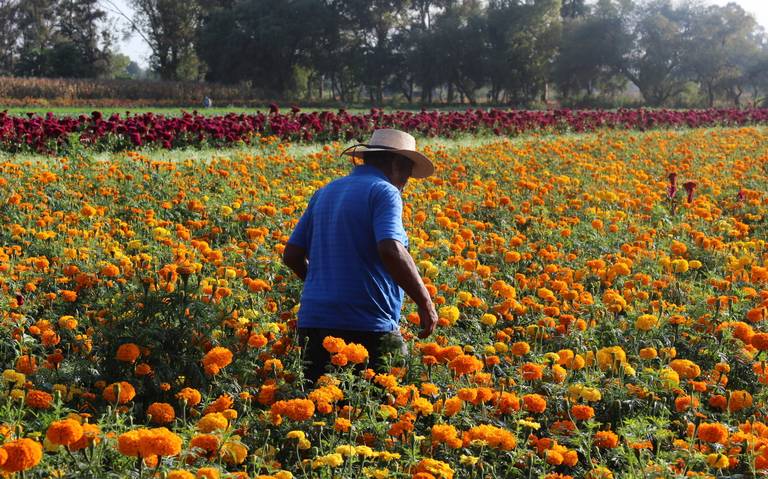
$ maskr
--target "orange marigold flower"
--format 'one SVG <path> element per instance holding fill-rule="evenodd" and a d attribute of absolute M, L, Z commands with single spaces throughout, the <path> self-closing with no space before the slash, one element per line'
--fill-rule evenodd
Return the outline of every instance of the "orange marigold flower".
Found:
<path fill-rule="evenodd" d="M 315 412 L 315 405 L 310 399 L 292 399 L 290 400 L 278 401 L 271 406 L 271 412 L 273 416 L 286 416 L 295 421 L 303 421 L 312 417 Z"/>
<path fill-rule="evenodd" d="M 579 420 L 587 420 L 593 417 L 595 413 L 593 408 L 587 405 L 583 405 L 579 404 L 580 405 L 574 405 L 571 409 L 571 413 L 573 417 Z"/>
<path fill-rule="evenodd" d="M 683 412 L 691 407 L 698 408 L 700 403 L 699 399 L 686 395 L 681 395 L 674 400 L 675 408 L 677 412 Z"/>
<path fill-rule="evenodd" d="M 147 409 L 147 415 L 150 416 L 152 423 L 161 425 L 173 422 L 175 418 L 175 412 L 173 406 L 167 403 L 154 402 Z"/>
<path fill-rule="evenodd" d="M 109 385 L 105 387 L 102 393 L 102 397 L 108 402 L 113 403 L 124 404 L 130 401 L 134 398 L 136 393 L 134 387 L 129 383 L 125 381 L 121 381 Z"/>
<path fill-rule="evenodd" d="M 369 355 L 367 349 L 363 346 L 359 344 L 353 343 L 349 343 L 343 348 L 342 352 L 352 363 L 356 364 L 360 364 L 364 362 L 368 359 Z"/>
<path fill-rule="evenodd" d="M 346 343 L 343 339 L 330 336 L 326 336 L 322 342 L 323 346 L 329 353 L 334 354 L 341 352 L 345 347 Z"/>
<path fill-rule="evenodd" d="M 249 347 L 256 348 L 260 348 L 266 345 L 268 342 L 267 338 L 262 334 L 252 334 L 249 336 L 248 343 Z"/>
<path fill-rule="evenodd" d="M 206 353 L 202 361 L 203 364 L 207 373 L 214 375 L 219 373 L 217 372 L 231 363 L 233 358 L 233 353 L 228 349 L 224 347 L 214 347 Z"/>
<path fill-rule="evenodd" d="M 83 436 L 83 428 L 80 423 L 73 419 L 65 419 L 63 420 L 55 421 L 51 423 L 46 432 L 46 437 L 52 444 L 68 446 L 77 441 Z"/>
<path fill-rule="evenodd" d="M 140 445 L 142 456 L 146 457 L 154 455 L 159 456 L 177 456 L 181 451 L 182 441 L 181 437 L 163 427 L 148 430 L 144 433 Z"/>
<path fill-rule="evenodd" d="M 195 475 L 188 471 L 182 470 L 173 470 L 167 473 L 166 479 L 195 479 Z"/>
<path fill-rule="evenodd" d="M 100 441 L 99 437 L 100 429 L 98 425 L 86 423 L 81 425 L 82 427 L 83 433 L 79 440 L 69 444 L 69 450 L 74 451 L 84 449 Z"/>
<path fill-rule="evenodd" d="M 43 446 L 38 442 L 28 438 L 23 438 L 3 444 L 2 448 L 7 455 L 7 458 L 0 468 L 4 473 L 14 473 L 24 471 L 32 468 L 39 464 L 43 455 Z"/>
<path fill-rule="evenodd" d="M 334 430 L 335 430 L 339 432 L 347 432 L 350 430 L 351 426 L 352 425 L 350 420 L 349 419 L 338 417 L 340 418 L 337 418 L 334 424 Z"/>
<path fill-rule="evenodd" d="M 222 412 L 226 410 L 231 408 L 234 403 L 234 401 L 232 397 L 226 394 L 223 394 L 210 404 L 203 410 L 203 414 L 207 414 L 217 412 Z"/>
<path fill-rule="evenodd" d="M 533 413 L 540 413 L 546 410 L 547 404 L 546 398 L 538 394 L 527 394 L 522 397 L 523 403 L 523 408 L 527 411 Z"/>
<path fill-rule="evenodd" d="M 202 467 L 197 470 L 195 478 L 200 479 L 217 479 L 221 478 L 219 469 L 212 467 Z"/>
<path fill-rule="evenodd" d="M 541 379 L 543 376 L 543 366 L 539 364 L 531 363 L 530 362 L 522 365 L 520 369 L 521 369 L 521 373 L 524 380 L 532 381 Z"/>
<path fill-rule="evenodd" d="M 731 392 L 728 402 L 728 410 L 731 412 L 737 412 L 747 408 L 751 407 L 753 403 L 752 395 L 748 392 L 743 390 L 737 390 Z"/>
<path fill-rule="evenodd" d="M 132 430 L 119 435 L 117 439 L 117 448 L 120 453 L 126 456 L 133 457 L 139 457 L 141 454 L 141 442 L 144 438 L 146 433 L 146 429 L 138 429 Z"/>
<path fill-rule="evenodd" d="M 670 362 L 669 367 L 678 373 L 679 377 L 683 379 L 693 379 L 697 377 L 702 373 L 700 367 L 693 362 L 689 360 L 683 359 L 676 359 Z"/>
<path fill-rule="evenodd" d="M 517 444 L 514 434 L 507 430 L 490 425 L 479 425 L 471 428 L 463 434 L 463 442 L 464 446 L 470 445 L 472 441 L 478 440 L 483 441 L 491 447 L 503 450 L 510 450 L 515 448 Z"/>
<path fill-rule="evenodd" d="M 453 398 L 446 399 L 443 405 L 443 411 L 446 416 L 451 417 L 458 413 L 462 409 L 464 402 L 458 397 L 451 397 Z"/>
<path fill-rule="evenodd" d="M 200 449 L 197 453 L 203 456 L 211 457 L 218 451 L 220 442 L 217 436 L 210 434 L 202 434 L 193 437 L 190 442 L 190 447 Z"/>
<path fill-rule="evenodd" d="M 727 439 L 729 434 L 726 426 L 720 423 L 703 423 L 699 425 L 697 433 L 698 438 L 706 442 L 715 443 L 722 443 Z"/>
<path fill-rule="evenodd" d="M 615 448 L 618 446 L 619 438 L 614 432 L 610 431 L 598 431 L 594 436 L 594 442 L 597 447 L 602 448 Z"/>
<path fill-rule="evenodd" d="M 119 346 L 117 350 L 115 358 L 119 361 L 132 363 L 136 361 L 140 355 L 140 348 L 136 344 L 132 343 L 126 343 Z"/>
<path fill-rule="evenodd" d="M 751 345 L 757 349 L 761 351 L 768 350 L 768 333 L 755 333 L 751 338 Z"/>
<path fill-rule="evenodd" d="M 48 409 L 51 405 L 53 401 L 53 396 L 50 394 L 44 391 L 32 389 L 26 395 L 25 400 L 25 404 L 30 407 L 34 409 Z"/>
<path fill-rule="evenodd" d="M 459 375 L 464 375 L 473 373 L 482 370 L 484 364 L 479 359 L 471 355 L 462 354 L 450 361 L 449 368 Z"/>
<path fill-rule="evenodd" d="M 432 425 L 431 434 L 433 445 L 445 444 L 447 446 L 456 449 L 462 446 L 462 441 L 458 436 L 458 432 L 454 426 L 443 424 Z"/>
<path fill-rule="evenodd" d="M 229 424 L 229 420 L 221 413 L 211 413 L 203 416 L 197 423 L 197 429 L 204 433 L 209 433 L 218 430 L 226 430 Z"/>
<path fill-rule="evenodd" d="M 186 387 L 177 393 L 175 396 L 180 402 L 185 402 L 187 406 L 192 407 L 197 405 L 201 402 L 202 398 L 201 393 L 197 389 Z"/>
<path fill-rule="evenodd" d="M 30 355 L 21 355 L 16 361 L 15 366 L 15 370 L 20 373 L 27 375 L 31 375 L 35 373 L 37 369 L 37 361 L 35 357 Z"/>
<path fill-rule="evenodd" d="M 523 356 L 527 354 L 531 349 L 529 343 L 525 342 L 516 342 L 512 344 L 510 351 L 513 355 L 518 356 Z"/>

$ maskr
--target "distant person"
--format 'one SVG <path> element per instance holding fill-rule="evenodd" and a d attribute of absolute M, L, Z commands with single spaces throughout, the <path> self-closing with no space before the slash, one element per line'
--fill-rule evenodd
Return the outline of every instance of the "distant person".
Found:
<path fill-rule="evenodd" d="M 203 102 L 204 109 L 205 108 L 211 108 L 212 106 L 212 100 L 210 97 L 206 96 L 205 95 Z"/>

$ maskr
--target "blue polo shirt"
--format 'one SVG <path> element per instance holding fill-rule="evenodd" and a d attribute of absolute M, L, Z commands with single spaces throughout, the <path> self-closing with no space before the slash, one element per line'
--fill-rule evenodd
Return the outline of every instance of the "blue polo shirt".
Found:
<path fill-rule="evenodd" d="M 298 326 L 302 328 L 324 328 L 361 331 L 385 332 L 397 330 L 403 299 L 403 292 L 386 270 L 378 254 L 377 242 L 387 239 L 395 239 L 407 247 L 408 239 L 402 224 L 402 201 L 399 190 L 387 180 L 386 176 L 376 167 L 364 165 L 355 167 L 350 175 L 333 181 L 315 193 L 287 243 L 304 248 L 307 252 L 308 268 L 298 314 Z"/>

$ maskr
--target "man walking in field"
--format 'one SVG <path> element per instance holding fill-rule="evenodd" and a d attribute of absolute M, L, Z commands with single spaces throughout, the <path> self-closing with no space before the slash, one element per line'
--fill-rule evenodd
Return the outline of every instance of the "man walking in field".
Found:
<path fill-rule="evenodd" d="M 400 130 L 384 129 L 374 131 L 369 143 L 352 146 L 342 154 L 363 159 L 363 164 L 355 167 L 350 175 L 336 180 L 315 192 L 286 245 L 283 256 L 284 263 L 305 282 L 298 314 L 298 335 L 306 359 L 305 377 L 313 383 L 324 373 L 331 356 L 322 346 L 325 337 L 332 336 L 365 346 L 369 353 L 369 364 L 379 367 L 381 357 L 393 351 L 408 352 L 399 330 L 399 321 L 404 292 L 417 304 L 421 330 L 419 338 L 425 338 L 433 332 L 438 320 L 434 306 L 407 248 L 408 239 L 403 227 L 401 193 L 409 178 L 426 178 L 435 171 L 431 160 L 415 150 L 415 138 Z"/>

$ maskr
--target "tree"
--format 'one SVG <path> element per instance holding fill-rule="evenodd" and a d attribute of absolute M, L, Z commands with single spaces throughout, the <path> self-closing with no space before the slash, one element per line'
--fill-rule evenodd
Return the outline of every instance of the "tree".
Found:
<path fill-rule="evenodd" d="M 550 69 L 556 55 L 561 33 L 560 0 L 537 0 L 533 2 L 520 2 L 508 0 L 491 0 L 487 8 L 486 15 L 487 38 L 491 53 L 489 64 L 491 85 L 491 95 L 494 101 L 498 101 L 499 96 L 503 91 L 508 102 L 519 104 L 545 98 Z"/>
<path fill-rule="evenodd" d="M 621 62 L 620 71 L 638 87 L 646 103 L 653 106 L 659 106 L 684 91 L 688 79 L 685 74 L 684 58 L 686 47 L 690 43 L 691 25 L 693 13 L 691 5 L 685 3 L 676 8 L 670 0 L 655 0 L 641 7 L 633 31 L 633 47 Z"/>
<path fill-rule="evenodd" d="M 625 1 L 623 5 L 612 0 L 600 0 L 595 6 L 592 14 L 565 21 L 556 61 L 553 68 L 552 77 L 561 93 L 566 97 L 582 92 L 586 92 L 587 97 L 592 97 L 595 92 L 610 93 L 623 86 L 626 81 L 620 75 L 618 70 L 623 58 L 629 51 L 632 46 L 632 38 L 626 29 L 624 18 L 628 15 L 630 6 Z"/>
<path fill-rule="evenodd" d="M 750 63 L 760 48 L 759 39 L 756 32 L 757 24 L 754 18 L 734 2 L 722 7 L 712 6 L 695 14 L 692 24 L 692 30 L 685 56 L 685 64 L 693 78 L 697 81 L 706 95 L 708 107 L 713 107 L 717 94 L 725 93 L 739 106 L 741 96 L 746 88 L 746 73 Z"/>
<path fill-rule="evenodd" d="M 565 19 L 574 19 L 583 16 L 588 15 L 590 10 L 589 5 L 586 4 L 586 0 L 562 0 L 561 12 L 561 16 Z"/>
<path fill-rule="evenodd" d="M 32 0 L 19 3 L 16 10 L 16 27 L 20 35 L 15 43 L 16 49 L 13 72 L 18 75 L 27 76 L 71 77 L 96 77 L 108 72 L 112 38 L 108 28 L 101 28 L 107 14 L 99 7 L 97 0 Z"/>
<path fill-rule="evenodd" d="M 198 52 L 209 68 L 206 78 L 211 81 L 231 83 L 246 81 L 263 90 L 266 95 L 279 97 L 296 90 L 296 68 L 300 65 L 310 48 L 311 42 L 318 36 L 315 32 L 321 27 L 314 21 L 323 15 L 322 4 L 313 0 L 239 0 L 232 9 L 218 8 L 205 17 L 198 39 Z"/>
<path fill-rule="evenodd" d="M 152 68 L 156 70 L 163 80 L 176 80 L 199 79 L 204 72 L 203 67 L 196 56 L 195 45 L 201 13 L 200 5 L 197 0 L 130 0 L 136 12 L 135 24 L 141 31 L 143 35 L 148 41 L 152 54 L 150 60 Z"/>

